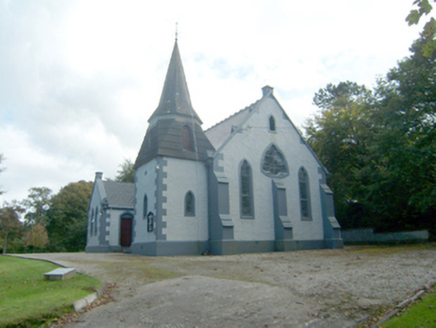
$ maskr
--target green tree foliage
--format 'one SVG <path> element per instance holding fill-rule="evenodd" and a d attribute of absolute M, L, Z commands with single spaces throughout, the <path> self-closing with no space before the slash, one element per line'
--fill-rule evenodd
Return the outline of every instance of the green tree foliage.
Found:
<path fill-rule="evenodd" d="M 424 56 L 422 50 L 426 43 L 425 38 L 420 38 L 411 46 L 412 55 L 401 62 L 387 74 L 386 78 L 380 80 L 372 93 L 364 87 L 348 82 L 337 85 L 329 85 L 315 95 L 314 102 L 322 110 L 306 126 L 308 141 L 330 172 L 329 182 L 335 193 L 338 219 L 344 228 L 371 226 L 381 230 L 398 230 L 423 228 L 434 229 L 436 213 L 436 143 L 435 139 L 436 105 L 436 84 L 435 54 L 429 57 Z"/>
<path fill-rule="evenodd" d="M 432 16 L 426 23 L 422 32 L 421 37 L 425 40 L 424 44 L 422 48 L 422 52 L 425 57 L 429 57 L 433 54 L 436 49 L 436 21 Z M 409 14 L 406 19 L 409 25 L 414 25 L 418 24 L 423 15 L 428 15 L 433 10 L 432 6 L 429 0 L 416 0 L 412 3 L 418 7 L 418 9 L 413 9 Z M 436 3 L 436 0 L 432 1 Z"/>
<path fill-rule="evenodd" d="M 51 206 L 48 212 L 49 222 L 46 228 L 50 239 L 49 249 L 52 251 L 83 251 L 86 245 L 88 204 L 92 192 L 93 182 L 78 181 L 80 182 L 71 183 L 61 189 L 58 194 L 54 195 L 51 200 Z"/>
<path fill-rule="evenodd" d="M 428 227 L 431 231 L 434 227 L 436 214 L 436 132 L 435 128 L 436 118 L 436 51 L 430 57 L 425 57 L 422 51 L 426 44 L 426 39 L 420 38 L 411 47 L 412 55 L 401 62 L 387 74 L 386 79 L 380 81 L 377 90 L 377 110 L 374 115 L 374 123 L 380 125 L 377 142 L 378 161 L 383 163 L 383 171 L 379 170 L 371 187 L 386 196 L 391 195 L 394 187 L 397 193 L 395 197 L 390 196 L 390 203 L 385 205 L 379 212 L 384 212 L 388 210 L 391 215 L 391 225 L 395 225 L 395 217 L 402 219 L 401 223 L 406 227 Z"/>
<path fill-rule="evenodd" d="M 115 176 L 115 181 L 120 182 L 126 182 L 133 183 L 135 180 L 135 175 L 134 164 L 131 160 L 127 159 L 125 159 L 124 163 L 119 166 L 120 168 L 121 169 L 116 172 L 118 173 L 116 177 Z"/>
<path fill-rule="evenodd" d="M 51 203 L 52 192 L 49 188 L 43 187 L 38 188 L 33 188 L 29 189 L 29 193 L 28 198 L 22 201 L 22 206 L 26 207 L 26 213 L 24 217 L 27 224 L 30 225 L 40 224 L 45 227 L 48 223 L 48 210 L 50 209 Z"/>
<path fill-rule="evenodd" d="M 371 225 L 367 220 L 362 219 L 362 207 L 357 198 L 357 191 L 360 187 L 361 181 L 356 173 L 364 169 L 368 161 L 368 146 L 371 141 L 371 124 L 369 118 L 371 112 L 369 108 L 373 101 L 372 93 L 364 87 L 352 82 L 343 82 L 337 85 L 330 84 L 315 94 L 314 102 L 322 111 L 307 122 L 306 130 L 309 143 L 322 162 L 329 170 L 329 183 L 335 192 L 336 210 L 338 217 L 343 228 L 352 227 L 362 227 Z"/>
<path fill-rule="evenodd" d="M 0 236 L 3 240 L 3 254 L 6 254 L 9 244 L 20 237 L 23 228 L 22 224 L 19 219 L 19 215 L 24 211 L 21 207 L 16 204 L 9 204 L 5 203 L 0 209 Z"/>

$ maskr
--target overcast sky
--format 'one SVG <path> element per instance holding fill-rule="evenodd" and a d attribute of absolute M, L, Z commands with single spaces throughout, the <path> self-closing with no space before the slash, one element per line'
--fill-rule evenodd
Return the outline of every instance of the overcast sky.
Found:
<path fill-rule="evenodd" d="M 6 158 L 1 165 L 5 169 L 0 175 L 0 190 L 6 191 L 0 200 L 24 199 L 31 187 L 49 187 L 55 192 L 70 182 L 82 180 L 92 181 L 96 171 L 103 171 L 104 177 L 113 178 L 124 159 L 135 160 L 147 128 L 147 121 L 158 104 L 175 37 L 175 23 L 178 22 L 179 47 L 192 102 L 206 129 L 261 98 L 261 88 L 267 84 L 273 87 L 275 95 L 295 125 L 299 127 L 318 109 L 311 103 L 314 93 L 328 84 L 349 80 L 372 87 L 377 77 L 383 75 L 401 59 L 409 55 L 409 48 L 413 40 L 418 38 L 421 27 L 408 27 L 405 18 L 412 8 L 412 0 L 338 0 L 186 1 L 0 0 L 0 152 Z"/>

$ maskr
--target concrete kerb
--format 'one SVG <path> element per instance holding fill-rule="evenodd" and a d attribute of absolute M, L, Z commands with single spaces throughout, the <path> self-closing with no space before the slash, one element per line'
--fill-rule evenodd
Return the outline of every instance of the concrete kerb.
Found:
<path fill-rule="evenodd" d="M 419 298 L 425 293 L 430 291 L 432 287 L 436 285 L 436 281 L 431 281 L 433 282 L 429 282 L 419 290 L 411 297 L 396 305 L 394 309 L 384 316 L 382 318 L 378 323 L 373 326 L 376 327 L 380 327 L 382 324 L 390 319 L 405 308 L 407 305 L 415 301 Z"/>
<path fill-rule="evenodd" d="M 77 312 L 90 305 L 96 300 L 100 298 L 107 290 L 107 285 L 104 281 L 103 284 L 96 292 L 89 295 L 73 303 L 74 309 Z M 54 264 L 63 268 L 67 268 L 67 267 L 59 263 L 50 260 L 42 259 L 31 258 L 19 255 L 9 254 L 4 254 L 2 255 L 13 257 L 26 258 L 24 259 L 43 261 L 48 262 Z M 84 274 L 80 272 L 76 270 L 77 274 Z"/>
<path fill-rule="evenodd" d="M 90 305 L 95 301 L 100 298 L 107 290 L 107 285 L 108 284 L 104 283 L 103 284 L 97 291 L 97 292 L 91 294 L 85 297 L 84 298 L 73 303 L 74 308 L 76 312 L 78 312 L 84 308 Z"/>

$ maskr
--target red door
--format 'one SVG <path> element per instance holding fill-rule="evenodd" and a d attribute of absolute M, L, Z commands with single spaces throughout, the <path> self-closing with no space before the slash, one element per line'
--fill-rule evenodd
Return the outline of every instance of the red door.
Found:
<path fill-rule="evenodd" d="M 130 247 L 132 242 L 132 225 L 133 219 L 131 218 L 123 218 L 122 216 L 121 221 L 120 241 L 120 246 L 123 247 Z"/>

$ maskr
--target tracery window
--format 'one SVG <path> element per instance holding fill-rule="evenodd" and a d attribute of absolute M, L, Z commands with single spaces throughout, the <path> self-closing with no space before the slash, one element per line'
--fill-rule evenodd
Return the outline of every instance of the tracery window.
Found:
<path fill-rule="evenodd" d="M 195 216 L 195 199 L 194 194 L 190 191 L 188 191 L 185 196 L 185 216 Z"/>
<path fill-rule="evenodd" d="M 307 172 L 303 167 L 301 167 L 298 173 L 299 186 L 300 196 L 300 202 L 301 216 L 303 220 L 310 220 L 311 218 L 310 192 L 309 187 L 309 180 Z"/>
<path fill-rule="evenodd" d="M 185 125 L 182 129 L 182 140 L 183 150 L 193 151 L 193 147 L 191 130 L 189 127 Z"/>
<path fill-rule="evenodd" d="M 275 145 L 271 145 L 269 149 L 265 152 L 262 163 L 262 172 L 266 175 L 273 178 L 283 178 L 289 175 L 289 173 L 286 161 L 284 155 L 279 151 Z"/>
<path fill-rule="evenodd" d="M 246 218 L 253 218 L 253 194 L 252 175 L 252 171 L 250 166 L 248 162 L 244 160 L 240 169 L 240 193 L 241 201 L 240 199 L 241 209 L 241 217 Z"/>

